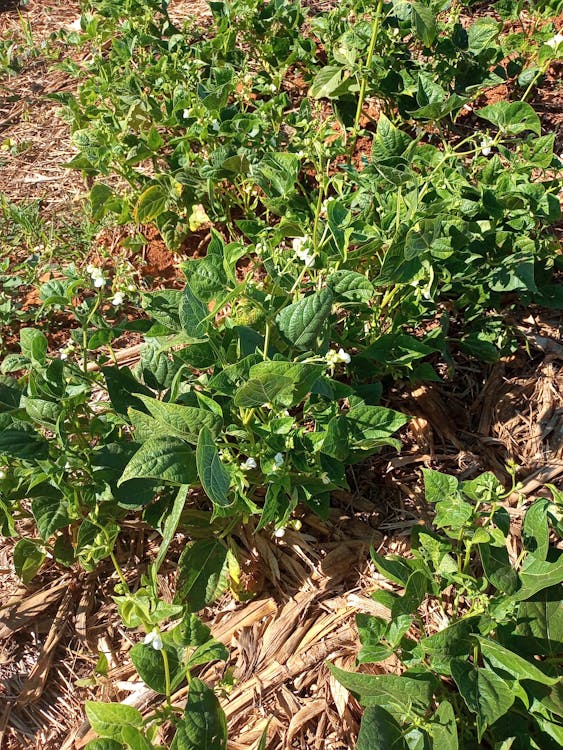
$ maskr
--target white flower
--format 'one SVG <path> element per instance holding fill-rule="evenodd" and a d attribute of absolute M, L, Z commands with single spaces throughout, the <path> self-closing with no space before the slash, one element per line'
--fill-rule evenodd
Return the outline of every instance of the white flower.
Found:
<path fill-rule="evenodd" d="M 0 469 L 0 480 L 2 480 L 6 478 L 6 472 L 2 469 Z"/>
<path fill-rule="evenodd" d="M 545 42 L 545 44 L 551 47 L 555 50 L 559 47 L 559 45 L 563 43 L 563 35 L 562 33 L 558 33 L 550 39 Z"/>
<path fill-rule="evenodd" d="M 306 267 L 310 267 L 314 264 L 315 258 L 314 253 L 309 252 L 310 239 L 306 236 L 301 237 L 297 237 L 292 240 L 292 245 L 295 255 L 303 262 Z"/>
<path fill-rule="evenodd" d="M 189 119 L 190 117 L 190 110 L 188 109 L 184 109 L 182 115 L 183 118 L 185 119 Z"/>
<path fill-rule="evenodd" d="M 241 464 L 241 468 L 244 470 L 252 470 L 257 468 L 257 464 L 256 460 L 252 457 L 248 457 L 246 461 Z"/>
<path fill-rule="evenodd" d="M 283 465 L 284 459 L 282 452 L 278 452 L 274 457 L 274 462 L 275 466 L 279 468 Z"/>
<path fill-rule="evenodd" d="M 276 84 L 272 83 L 270 84 L 269 85 L 269 90 L 273 93 L 275 93 L 277 90 Z"/>
<path fill-rule="evenodd" d="M 114 296 L 111 301 L 111 304 L 116 307 L 121 305 L 124 301 L 124 296 L 122 292 L 119 291 L 114 294 Z"/>
<path fill-rule="evenodd" d="M 273 536 L 277 538 L 283 538 L 285 535 L 286 530 L 285 527 L 282 527 L 277 529 L 273 532 Z"/>
<path fill-rule="evenodd" d="M 71 31 L 77 31 L 77 32 L 81 31 L 81 19 L 80 17 L 76 19 L 71 23 L 69 25 L 68 23 L 67 28 Z"/>
<path fill-rule="evenodd" d="M 340 347 L 337 352 L 333 350 L 329 350 L 324 358 L 329 365 L 334 366 L 339 363 L 343 363 L 348 364 L 351 362 L 351 356 Z"/>
<path fill-rule="evenodd" d="M 61 360 L 65 360 L 68 358 L 68 354 L 65 350 L 61 351 L 59 357 Z"/>
<path fill-rule="evenodd" d="M 330 480 L 326 472 L 325 472 L 320 475 L 320 478 L 323 484 L 326 485 L 330 484 Z"/>
<path fill-rule="evenodd" d="M 490 155 L 491 151 L 491 147 L 493 143 L 493 139 L 489 138 L 491 137 L 485 137 L 481 142 L 481 152 L 483 156 L 487 156 Z"/>
<path fill-rule="evenodd" d="M 157 628 L 155 628 L 145 636 L 144 641 L 143 640 L 144 645 L 152 645 L 153 649 L 158 650 L 162 650 L 163 646 L 162 640 L 159 632 Z"/>
<path fill-rule="evenodd" d="M 86 267 L 86 271 L 89 275 L 93 276 L 99 273 L 100 273 L 100 271 L 96 266 L 92 264 L 88 264 Z"/>
<path fill-rule="evenodd" d="M 98 276 L 92 277 L 93 284 L 95 288 L 101 288 L 105 286 L 106 282 L 107 281 L 103 278 L 104 277 L 100 275 Z"/>

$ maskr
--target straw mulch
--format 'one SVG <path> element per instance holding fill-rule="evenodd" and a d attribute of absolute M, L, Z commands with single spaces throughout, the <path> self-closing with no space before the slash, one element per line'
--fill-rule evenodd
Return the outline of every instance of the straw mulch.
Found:
<path fill-rule="evenodd" d="M 411 526 L 431 518 L 431 510 L 424 501 L 420 469 L 426 465 L 468 479 L 487 469 L 506 479 L 506 460 L 515 460 L 523 486 L 524 504 L 511 497 L 508 506 L 517 528 L 525 503 L 540 494 L 546 481 L 561 485 L 563 474 L 563 351 L 561 312 L 535 311 L 525 320 L 515 322 L 522 338 L 521 350 L 491 367 L 459 359 L 453 380 L 419 389 L 400 383 L 390 395 L 390 405 L 413 415 L 402 436 L 404 448 L 399 455 L 388 451 L 349 473 L 351 493 L 336 493 L 327 523 L 303 511 L 301 531 L 288 530 L 282 540 L 241 528 L 236 536 L 247 557 L 245 578 L 255 597 L 243 604 L 226 596 L 201 614 L 215 636 L 230 648 L 230 663 L 205 668 L 200 676 L 215 686 L 232 670 L 231 689 L 223 688 L 222 704 L 229 719 L 230 750 L 251 750 L 268 725 L 269 749 L 295 748 L 337 750 L 353 747 L 362 712 L 349 693 L 330 677 L 325 662 L 352 669 L 359 646 L 354 614 L 358 612 L 386 615 L 368 594 L 385 584 L 369 562 L 369 548 L 407 554 Z M 103 565 L 92 575 L 76 569 L 65 571 L 49 562 L 28 588 L 20 585 L 12 566 L 13 539 L 0 539 L 0 747 L 4 750 L 68 750 L 84 747 L 92 737 L 83 713 L 84 700 L 123 701 L 149 713 L 161 698 L 140 683 L 128 657 L 129 648 L 142 636 L 123 629 L 111 598 L 116 581 L 111 566 Z M 45 93 L 69 90 L 75 85 L 38 56 L 16 77 L 0 83 L 0 139 L 29 145 L 15 153 L 1 152 L 0 189 L 13 200 L 41 199 L 47 214 L 80 200 L 84 187 L 79 176 L 60 166 L 72 156 L 66 125 L 56 118 L 56 104 L 44 98 Z M 116 552 L 133 587 L 158 549 L 158 534 L 138 521 L 126 521 Z M 30 1 L 22 13 L 38 41 L 79 17 L 78 3 L 73 0 Z M 0 35 L 19 38 L 21 22 L 13 3 L 0 0 Z M 177 538 L 161 576 L 162 595 L 170 600 L 174 593 L 175 564 L 185 539 Z M 179 19 L 208 6 L 175 0 L 173 8 Z M 105 655 L 110 671 L 90 682 L 100 653 Z M 425 613 L 428 629 L 443 627 L 434 612 Z M 391 660 L 372 670 L 398 670 Z M 187 694 L 183 687 L 173 698 L 181 706 Z M 128 362 L 137 351 L 127 351 Z"/>

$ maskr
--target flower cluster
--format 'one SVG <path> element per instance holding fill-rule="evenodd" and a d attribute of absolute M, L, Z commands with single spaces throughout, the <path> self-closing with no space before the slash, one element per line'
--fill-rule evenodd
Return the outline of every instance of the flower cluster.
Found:
<path fill-rule="evenodd" d="M 338 351 L 332 350 L 328 351 L 325 357 L 326 362 L 332 367 L 340 363 L 348 364 L 351 362 L 351 358 L 350 354 L 346 352 L 340 347 Z"/>
<path fill-rule="evenodd" d="M 59 356 L 61 360 L 66 360 L 70 354 L 71 354 L 76 350 L 76 346 L 72 340 L 69 340 L 66 345 L 60 348 L 59 352 Z"/>
<path fill-rule="evenodd" d="M 303 237 L 297 237 L 293 239 L 292 244 L 293 250 L 298 259 L 302 261 L 306 267 L 313 267 L 315 260 L 314 252 L 311 252 L 310 243 L 310 238 L 305 236 Z"/>
<path fill-rule="evenodd" d="M 154 628 L 153 630 L 146 635 L 143 641 L 144 645 L 151 645 L 154 650 L 160 651 L 163 647 L 163 643 L 158 629 Z"/>
<path fill-rule="evenodd" d="M 90 275 L 93 284 L 95 288 L 102 288 L 106 285 L 106 280 L 101 269 L 96 266 L 92 264 L 88 264 L 86 268 L 86 272 Z"/>
<path fill-rule="evenodd" d="M 557 33 L 550 39 L 545 42 L 550 47 L 555 50 L 563 43 L 563 33 Z"/>

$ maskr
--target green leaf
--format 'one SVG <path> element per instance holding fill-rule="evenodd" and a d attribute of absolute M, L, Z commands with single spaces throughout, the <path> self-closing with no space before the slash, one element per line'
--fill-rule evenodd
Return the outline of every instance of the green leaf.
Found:
<path fill-rule="evenodd" d="M 228 573 L 227 548 L 216 539 L 205 539 L 190 543 L 183 551 L 178 562 L 178 581 L 175 602 L 180 603 L 187 603 L 189 612 L 196 612 L 211 603 L 228 588 Z"/>
<path fill-rule="evenodd" d="M 535 111 L 528 103 L 522 102 L 511 102 L 502 101 L 490 105 L 476 112 L 477 115 L 495 125 L 502 133 L 514 135 L 530 130 L 539 136 L 541 133 L 541 123 L 539 118 Z"/>
<path fill-rule="evenodd" d="M 92 188 L 90 192 L 90 200 L 92 216 L 95 221 L 99 221 L 104 215 L 104 209 L 109 200 L 113 197 L 113 193 L 110 187 L 102 183 L 96 183 Z"/>
<path fill-rule="evenodd" d="M 362 717 L 360 729 L 356 746 L 356 750 L 408 750 L 408 746 L 404 738 L 401 726 L 390 712 L 378 706 L 371 706 L 366 709 Z"/>
<path fill-rule="evenodd" d="M 315 99 L 324 98 L 330 98 L 331 94 L 339 87 L 343 79 L 344 69 L 338 66 L 330 65 L 319 70 L 314 79 L 309 90 L 309 95 Z"/>
<path fill-rule="evenodd" d="M 549 499 L 545 498 L 540 498 L 533 503 L 526 512 L 523 523 L 522 534 L 524 545 L 527 551 L 533 553 L 535 559 L 542 560 L 546 559 L 549 546 L 549 534 L 548 513 L 551 503 Z"/>
<path fill-rule="evenodd" d="M 477 640 L 480 645 L 483 657 L 494 667 L 500 668 L 515 676 L 519 680 L 533 680 L 548 686 L 556 684 L 559 679 L 550 677 L 540 670 L 540 669 L 517 654 L 504 647 L 497 642 L 483 637 L 477 636 Z"/>
<path fill-rule="evenodd" d="M 194 650 L 187 660 L 185 665 L 188 670 L 191 670 L 197 666 L 215 661 L 226 661 L 229 657 L 229 652 L 225 645 L 214 639 L 209 640 Z"/>
<path fill-rule="evenodd" d="M 146 441 L 133 456 L 127 465 L 119 481 L 118 486 L 131 479 L 138 478 L 151 478 L 183 485 L 193 485 L 197 480 L 196 462 L 193 449 L 182 440 L 174 437 L 158 437 Z"/>
<path fill-rule="evenodd" d="M 193 677 L 190 684 L 184 716 L 178 723 L 177 731 L 171 746 L 171 750 L 226 750 L 227 744 L 227 729 L 225 715 L 214 692 L 198 678 Z"/>
<path fill-rule="evenodd" d="M 436 503 L 443 500 L 448 500 L 451 496 L 455 495 L 458 487 L 458 482 L 456 478 L 434 470 L 422 468 L 423 475 L 426 501 L 430 503 Z"/>
<path fill-rule="evenodd" d="M 265 374 L 260 378 L 253 378 L 239 388 L 234 395 L 234 406 L 246 408 L 259 407 L 267 403 L 276 403 L 278 395 L 282 392 L 287 390 L 293 383 L 290 379 L 274 373 Z"/>
<path fill-rule="evenodd" d="M 429 655 L 432 668 L 436 671 L 450 675 L 452 659 L 460 657 L 466 657 L 473 652 L 473 634 L 479 633 L 479 626 L 482 618 L 476 615 L 458 620 L 442 630 L 428 637 L 421 639 L 420 644 L 425 653 Z"/>
<path fill-rule="evenodd" d="M 530 645 L 530 655 L 556 656 L 563 651 L 563 610 L 560 593 L 559 585 L 536 593 L 532 599 L 520 603 L 518 610 L 516 637 L 520 640 L 525 639 Z"/>
<path fill-rule="evenodd" d="M 39 548 L 38 544 L 26 538 L 18 540 L 13 552 L 13 561 L 16 574 L 20 577 L 26 586 L 38 572 L 45 558 L 45 553 Z"/>
<path fill-rule="evenodd" d="M 424 679 L 418 679 L 390 674 L 380 675 L 375 675 L 347 672 L 329 663 L 328 666 L 329 670 L 340 683 L 358 697 L 361 704 L 365 706 L 380 706 L 389 710 L 396 714 L 402 711 L 407 712 L 413 710 L 424 713 L 432 701 L 433 689 L 432 683 Z"/>
<path fill-rule="evenodd" d="M 181 623 L 173 630 L 174 640 L 183 646 L 198 647 L 208 642 L 211 638 L 211 631 L 200 619 L 196 614 L 185 612 Z"/>
<path fill-rule="evenodd" d="M 167 515 L 164 524 L 160 546 L 158 554 L 153 565 L 154 574 L 156 575 L 165 558 L 167 552 L 176 532 L 188 494 L 189 486 L 182 486 L 178 491 L 171 510 Z"/>
<path fill-rule="evenodd" d="M 360 302 L 367 303 L 374 296 L 374 285 L 363 275 L 354 271 L 340 270 L 331 274 L 327 282 L 328 287 L 332 290 L 335 298 L 348 302 Z"/>
<path fill-rule="evenodd" d="M 43 540 L 47 541 L 56 530 L 63 528 L 68 525 L 71 521 L 68 510 L 68 500 L 57 494 L 50 496 L 41 496 L 37 497 L 32 500 L 32 512 L 36 522 L 38 530 Z"/>
<path fill-rule="evenodd" d="M 318 340 L 322 332 L 326 327 L 331 311 L 333 300 L 333 294 L 329 288 L 325 288 L 302 299 L 284 308 L 277 316 L 276 322 L 281 333 L 294 347 L 304 350 L 316 350 L 318 346 Z"/>
<path fill-rule="evenodd" d="M 141 678 L 146 685 L 160 694 L 166 694 L 166 674 L 162 651 L 166 652 L 170 674 L 170 681 L 171 689 L 175 690 L 181 683 L 185 677 L 185 668 L 181 660 L 178 650 L 165 640 L 164 635 L 163 650 L 155 650 L 150 644 L 138 643 L 130 649 L 130 658 Z"/>
<path fill-rule="evenodd" d="M 495 547 L 488 543 L 478 545 L 478 547 L 485 576 L 490 583 L 503 593 L 509 595 L 513 594 L 517 589 L 519 584 L 517 572 L 512 565 L 509 558 L 507 547 Z"/>
<path fill-rule="evenodd" d="M 372 160 L 375 162 L 380 162 L 393 157 L 402 157 L 406 149 L 412 141 L 411 137 L 406 133 L 394 126 L 384 113 L 381 113 L 378 120 L 376 135 L 373 141 L 372 152 Z"/>
<path fill-rule="evenodd" d="M 127 705 L 116 703 L 103 703 L 90 701 L 86 701 L 85 708 L 86 714 L 93 730 L 102 737 L 120 741 L 121 737 L 121 730 L 124 725 L 129 725 L 142 728 L 143 720 L 141 713 L 136 709 Z"/>
<path fill-rule="evenodd" d="M 35 365 L 44 366 L 46 359 L 46 355 L 48 348 L 48 342 L 46 336 L 39 330 L 31 328 L 22 328 L 20 331 L 20 345 L 22 353 L 25 356 Z"/>
<path fill-rule="evenodd" d="M 434 16 L 432 10 L 421 3 L 416 1 L 411 3 L 411 13 L 412 21 L 416 35 L 423 43 L 427 47 L 431 46 L 437 34 L 437 28 Z"/>
<path fill-rule="evenodd" d="M 122 739 L 130 750 L 153 750 L 154 746 L 152 744 L 139 729 L 130 725 L 126 725 L 122 728 L 121 733 Z"/>
<path fill-rule="evenodd" d="M 197 472 L 203 488 L 213 504 L 215 509 L 227 507 L 232 504 L 228 497 L 228 492 L 230 484 L 230 474 L 221 461 L 213 435 L 207 427 L 203 427 L 200 432 L 196 452 Z"/>
<path fill-rule="evenodd" d="M 408 422 L 408 417 L 405 415 L 385 407 L 378 406 L 358 405 L 351 408 L 346 415 L 351 435 L 356 439 L 360 438 L 380 440 L 384 441 Z"/>
<path fill-rule="evenodd" d="M 97 738 L 87 743 L 84 750 L 123 750 L 123 743 L 112 739 L 104 738 Z"/>
<path fill-rule="evenodd" d="M 187 283 L 182 294 L 179 311 L 180 315 L 180 321 L 183 329 L 192 339 L 200 339 L 204 338 L 207 332 L 209 312 L 206 306 L 193 292 Z"/>
<path fill-rule="evenodd" d="M 250 379 L 261 379 L 272 376 L 282 377 L 290 382 L 277 396 L 277 401 L 286 408 L 290 408 L 300 403 L 312 390 L 314 385 L 325 370 L 324 366 L 305 363 L 267 360 L 253 365 L 250 369 L 249 374 Z"/>
<path fill-rule="evenodd" d="M 139 197 L 134 209 L 134 217 L 137 223 L 142 224 L 151 222 L 166 210 L 168 196 L 164 189 L 158 185 L 152 185 L 143 192 Z"/>
<path fill-rule="evenodd" d="M 38 460 L 45 459 L 48 454 L 48 443 L 43 437 L 29 430 L 7 429 L 0 432 L 0 455 L 6 455 L 24 459 Z"/>
<path fill-rule="evenodd" d="M 514 596 L 516 600 L 521 601 L 529 598 L 539 591 L 554 585 L 560 584 L 563 579 L 563 554 L 554 562 L 542 560 L 537 560 L 531 553 L 525 560 L 519 575 L 521 584 L 521 587 Z"/>
<path fill-rule="evenodd" d="M 396 599 L 391 610 L 391 614 L 393 621 L 402 615 L 409 615 L 415 613 L 422 602 L 428 590 L 429 581 L 426 573 L 420 570 L 415 570 L 409 577 L 406 586 L 404 595 Z"/>
<path fill-rule="evenodd" d="M 437 750 L 458 750 L 459 746 L 456 720 L 456 716 L 452 704 L 448 701 L 442 701 L 431 718 L 430 729 L 429 729 L 433 743 L 433 747 Z"/>
<path fill-rule="evenodd" d="M 331 419 L 326 428 L 325 436 L 322 443 L 322 453 L 333 457 L 340 461 L 344 461 L 348 457 L 349 451 L 348 422 L 345 416 L 339 415 Z"/>
<path fill-rule="evenodd" d="M 451 668 L 453 678 L 467 706 L 477 717 L 477 738 L 480 743 L 486 729 L 507 712 L 514 702 L 515 696 L 505 681 L 489 669 L 476 668 L 470 663 L 456 659 L 452 661 Z"/>
<path fill-rule="evenodd" d="M 264 191 L 269 198 L 284 197 L 292 192 L 299 173 L 300 161 L 298 157 L 293 153 L 281 152 L 272 152 L 266 154 L 255 168 L 255 178 L 258 184 Z"/>
<path fill-rule="evenodd" d="M 210 411 L 194 407 L 159 401 L 153 398 L 140 395 L 138 397 L 156 420 L 166 427 L 170 434 L 192 443 L 197 444 L 201 429 L 206 428 L 215 436 L 219 433 L 221 426 L 221 419 L 215 414 Z"/>

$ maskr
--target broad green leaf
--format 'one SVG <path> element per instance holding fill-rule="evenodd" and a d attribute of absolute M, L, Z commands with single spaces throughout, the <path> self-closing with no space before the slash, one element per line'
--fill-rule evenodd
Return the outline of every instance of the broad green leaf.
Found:
<path fill-rule="evenodd" d="M 179 720 L 177 731 L 171 746 L 171 750 L 226 750 L 227 744 L 227 728 L 225 715 L 214 692 L 198 678 L 194 677 L 191 681 L 183 718 Z"/>
<path fill-rule="evenodd" d="M 39 570 L 45 559 L 45 554 L 34 541 L 25 538 L 19 540 L 16 545 L 13 552 L 13 561 L 16 574 L 20 577 L 25 586 L 32 580 Z"/>
<path fill-rule="evenodd" d="M 335 297 L 342 300 L 350 302 L 360 302 L 367 303 L 372 297 L 374 293 L 374 289 L 373 285 L 366 276 L 354 271 L 341 270 L 332 273 L 327 281 L 327 285 L 332 291 Z"/>
<path fill-rule="evenodd" d="M 405 588 L 405 592 L 403 596 L 396 599 L 391 610 L 391 615 L 394 620 L 402 615 L 409 615 L 415 613 L 422 602 L 428 590 L 429 582 L 426 573 L 420 570 L 415 570 L 409 577 Z"/>
<path fill-rule="evenodd" d="M 477 616 L 472 616 L 458 620 L 442 630 L 428 637 L 421 639 L 420 644 L 425 653 L 429 655 L 431 664 L 433 669 L 446 674 L 450 673 L 452 658 L 466 657 L 473 652 L 473 635 L 478 634 L 481 617 Z"/>
<path fill-rule="evenodd" d="M 175 602 L 180 603 L 186 602 L 189 612 L 196 612 L 211 603 L 228 588 L 228 573 L 227 548 L 215 539 L 196 540 L 188 545 L 181 554 L 178 565 L 178 581 Z"/>
<path fill-rule="evenodd" d="M 20 331 L 20 343 L 22 354 L 31 360 L 32 364 L 43 366 L 45 365 L 46 355 L 48 348 L 48 342 L 46 336 L 39 330 L 32 328 L 22 328 Z"/>
<path fill-rule="evenodd" d="M 325 454 L 333 457 L 340 461 L 344 461 L 347 457 L 349 453 L 348 422 L 345 416 L 339 415 L 331 419 L 327 426 L 321 450 Z"/>
<path fill-rule="evenodd" d="M 372 152 L 372 161 L 379 162 L 387 159 L 390 157 L 402 157 L 406 149 L 412 141 L 411 137 L 406 133 L 394 126 L 384 113 L 381 113 L 378 120 L 376 135 L 373 141 Z"/>
<path fill-rule="evenodd" d="M 411 2 L 412 21 L 416 35 L 423 43 L 427 47 L 431 46 L 437 34 L 437 28 L 434 15 L 431 9 L 420 2 Z"/>
<path fill-rule="evenodd" d="M 123 750 L 123 743 L 117 741 L 113 739 L 105 738 L 97 738 L 87 743 L 84 750 Z"/>
<path fill-rule="evenodd" d="M 71 520 L 68 510 L 68 501 L 63 497 L 56 494 L 52 496 L 41 496 L 37 497 L 32 500 L 32 512 L 36 522 L 38 530 L 43 540 L 47 541 L 56 530 L 63 528 L 69 524 Z"/>
<path fill-rule="evenodd" d="M 215 661 L 226 661 L 229 657 L 229 652 L 225 645 L 214 639 L 211 639 L 195 649 L 186 661 L 186 669 L 191 670 L 197 666 Z"/>
<path fill-rule="evenodd" d="M 329 670 L 340 683 L 358 697 L 361 704 L 365 706 L 380 706 L 392 711 L 395 715 L 399 712 L 411 710 L 425 712 L 432 701 L 433 687 L 430 681 L 423 679 L 418 679 L 390 674 L 380 675 L 374 675 L 348 672 L 328 663 Z"/>
<path fill-rule="evenodd" d="M 255 168 L 255 179 L 267 196 L 271 198 L 284 197 L 292 192 L 298 177 L 300 165 L 300 160 L 295 154 L 284 152 L 271 152 L 266 154 Z"/>
<path fill-rule="evenodd" d="M 516 637 L 523 636 L 530 648 L 529 655 L 536 655 L 555 656 L 563 651 L 563 607 L 561 603 L 561 596 L 559 586 L 545 589 L 535 594 L 532 599 L 520 603 L 518 610 L 517 626 L 515 631 Z"/>
<path fill-rule="evenodd" d="M 477 635 L 477 640 L 480 645 L 483 657 L 494 667 L 500 668 L 515 676 L 519 680 L 533 680 L 548 686 L 556 684 L 559 679 L 550 677 L 543 672 L 536 666 L 512 651 L 504 647 L 496 641 L 491 640 Z"/>
<path fill-rule="evenodd" d="M 343 78 L 344 70 L 342 67 L 331 65 L 323 68 L 317 73 L 313 81 L 309 90 L 309 95 L 315 99 L 324 98 L 329 98 L 334 91 L 340 86 Z"/>
<path fill-rule="evenodd" d="M 408 750 L 408 746 L 404 738 L 401 726 L 390 712 L 378 706 L 371 706 L 366 708 L 362 717 L 360 729 L 356 746 L 356 750 Z"/>
<path fill-rule="evenodd" d="M 458 486 L 458 482 L 456 478 L 434 470 L 422 468 L 423 475 L 426 501 L 430 503 L 436 503 L 440 501 L 448 500 L 456 493 Z"/>
<path fill-rule="evenodd" d="M 493 546 L 488 543 L 478 545 L 480 555 L 485 575 L 488 581 L 500 591 L 508 595 L 513 594 L 517 589 L 519 584 L 518 579 L 518 574 L 510 561 L 507 548 Z"/>
<path fill-rule="evenodd" d="M 246 408 L 259 407 L 267 403 L 276 403 L 278 395 L 292 385 L 292 381 L 288 378 L 274 373 L 266 374 L 259 378 L 252 378 L 239 388 L 234 395 L 234 402 L 235 406 Z"/>
<path fill-rule="evenodd" d="M 267 360 L 253 365 L 248 373 L 251 379 L 260 379 L 274 375 L 289 380 L 288 386 L 281 391 L 277 397 L 278 402 L 286 408 L 290 408 L 300 403 L 313 388 L 318 379 L 325 371 L 325 366 L 305 363 Z"/>
<path fill-rule="evenodd" d="M 194 293 L 188 284 L 186 284 L 182 296 L 179 309 L 180 321 L 183 329 L 192 339 L 203 339 L 207 333 L 209 312 L 206 306 Z"/>
<path fill-rule="evenodd" d="M 475 55 L 492 46 L 496 46 L 496 41 L 500 31 L 502 30 L 502 23 L 496 21 L 492 18 L 488 17 L 483 17 L 476 20 L 468 29 L 468 51 Z"/>
<path fill-rule="evenodd" d="M 30 398 L 26 397 L 23 401 L 23 405 L 28 415 L 32 421 L 38 423 L 47 428 L 53 429 L 61 413 L 62 407 L 59 403 L 38 398 Z"/>
<path fill-rule="evenodd" d="M 103 737 L 120 741 L 121 737 L 121 730 L 124 725 L 128 725 L 139 727 L 143 726 L 143 719 L 141 713 L 136 709 L 130 706 L 118 703 L 106 703 L 86 701 L 85 708 L 86 714 L 92 728 L 97 734 Z"/>
<path fill-rule="evenodd" d="M 164 636 L 164 641 L 162 650 L 156 650 L 150 645 L 139 643 L 133 646 L 129 653 L 132 662 L 144 683 L 152 689 L 161 694 L 166 694 L 166 674 L 163 655 L 162 651 L 166 652 L 170 674 L 170 682 L 172 690 L 176 689 L 184 679 L 186 673 L 178 649 L 167 643 Z"/>
<path fill-rule="evenodd" d="M 130 725 L 126 725 L 122 727 L 121 734 L 122 740 L 130 750 L 153 750 L 154 746 L 152 744 L 146 737 L 141 730 Z"/>
<path fill-rule="evenodd" d="M 103 216 L 105 207 L 110 199 L 113 197 L 113 193 L 110 187 L 103 183 L 96 183 L 92 188 L 90 192 L 90 200 L 92 216 L 95 221 L 99 221 Z"/>
<path fill-rule="evenodd" d="M 405 415 L 385 407 L 377 406 L 359 405 L 353 407 L 345 414 L 349 425 L 350 433 L 355 438 L 361 437 L 367 439 L 380 439 L 384 440 L 389 437 L 408 422 L 408 417 Z"/>
<path fill-rule="evenodd" d="M 451 662 L 451 670 L 453 678 L 468 708 L 476 714 L 478 743 L 480 742 L 486 729 L 507 712 L 514 702 L 515 696 L 505 681 L 489 669 L 483 668 L 476 668 L 468 662 L 456 659 Z"/>
<path fill-rule="evenodd" d="M 232 504 L 228 497 L 228 492 L 230 484 L 230 474 L 222 462 L 215 444 L 214 436 L 207 427 L 203 427 L 200 432 L 196 450 L 197 472 L 203 488 L 215 507 L 224 508 Z"/>
<path fill-rule="evenodd" d="M 442 701 L 433 715 L 431 719 L 430 727 L 429 731 L 433 741 L 433 747 L 437 750 L 458 750 L 459 746 L 457 729 L 456 716 L 452 704 L 448 701 Z"/>
<path fill-rule="evenodd" d="M 16 458 L 41 460 L 46 458 L 48 454 L 48 443 L 43 437 L 32 431 L 16 429 L 6 429 L 0 432 L 0 456 L 4 454 Z"/>
<path fill-rule="evenodd" d="M 211 631 L 200 619 L 196 614 L 185 612 L 181 623 L 172 631 L 175 643 L 176 642 L 183 646 L 197 647 L 202 645 L 211 639 Z"/>
<path fill-rule="evenodd" d="M 522 102 L 510 102 L 502 101 L 487 106 L 475 113 L 480 117 L 490 122 L 497 127 L 502 133 L 514 135 L 530 130 L 539 136 L 541 133 L 541 123 L 539 118 L 535 111 L 528 103 Z"/>
<path fill-rule="evenodd" d="M 398 555 L 388 555 L 384 556 L 379 554 L 372 549 L 371 556 L 374 563 L 381 574 L 398 585 L 405 586 L 410 576 L 419 564 L 415 561 Z"/>
<path fill-rule="evenodd" d="M 280 331 L 290 344 L 299 349 L 306 350 L 316 350 L 318 346 L 318 341 L 328 322 L 333 302 L 333 295 L 330 289 L 326 288 L 302 299 L 286 307 L 278 314 L 276 321 Z"/>
<path fill-rule="evenodd" d="M 520 577 L 521 587 L 514 596 L 517 601 L 521 601 L 529 598 L 541 590 L 555 585 L 559 585 L 563 579 L 563 555 L 559 555 L 558 559 L 554 562 L 543 560 L 537 560 L 531 553 L 525 560 L 519 576 Z"/>
<path fill-rule="evenodd" d="M 191 485 L 197 481 L 196 461 L 193 449 L 182 440 L 174 437 L 158 437 L 146 441 L 134 455 L 127 465 L 118 483 L 119 486 L 130 479 L 139 478 L 151 478 L 183 485 Z"/>
<path fill-rule="evenodd" d="M 143 192 L 139 197 L 134 209 L 134 216 L 137 223 L 142 224 L 151 222 L 166 210 L 168 195 L 162 187 L 158 185 L 152 185 Z"/>
<path fill-rule="evenodd" d="M 205 427 L 216 437 L 221 427 L 221 419 L 215 414 L 210 411 L 194 407 L 159 401 L 153 398 L 139 395 L 139 398 L 153 417 L 169 430 L 169 434 L 192 443 L 197 444 L 201 429 Z"/>
<path fill-rule="evenodd" d="M 473 506 L 462 500 L 460 496 L 456 494 L 445 500 L 440 501 L 436 505 L 436 515 L 434 521 L 436 527 L 449 530 L 450 536 L 452 532 L 457 533 L 471 518 L 473 514 Z"/>
<path fill-rule="evenodd" d="M 153 565 L 155 576 L 164 560 L 169 547 L 175 535 L 188 494 L 189 486 L 181 486 L 174 501 L 171 512 L 167 514 L 164 524 L 160 546 L 158 554 Z"/>
<path fill-rule="evenodd" d="M 535 501 L 526 512 L 524 519 L 522 530 L 522 536 L 525 547 L 527 551 L 532 553 L 537 560 L 546 560 L 549 544 L 549 534 L 548 513 L 551 503 L 547 498 L 542 498 Z"/>
<path fill-rule="evenodd" d="M 128 408 L 142 408 L 142 404 L 137 397 L 137 394 L 152 395 L 150 390 L 136 379 L 128 367 L 108 366 L 103 366 L 101 370 L 105 378 L 112 406 L 120 414 L 126 415 Z"/>

